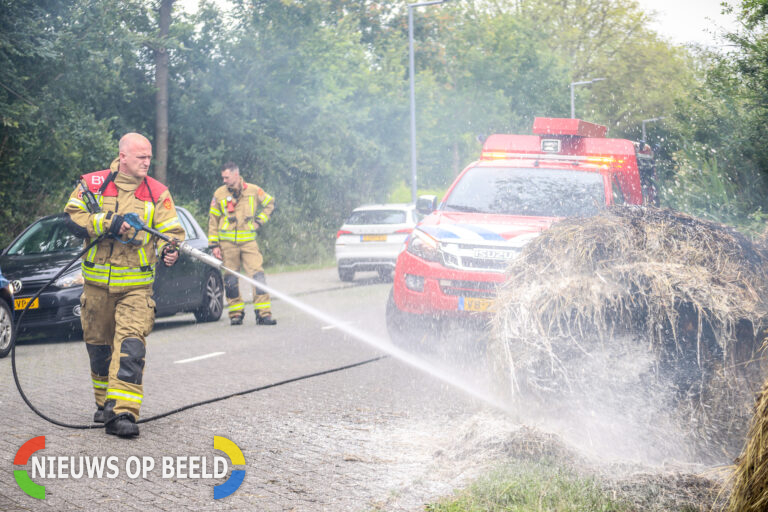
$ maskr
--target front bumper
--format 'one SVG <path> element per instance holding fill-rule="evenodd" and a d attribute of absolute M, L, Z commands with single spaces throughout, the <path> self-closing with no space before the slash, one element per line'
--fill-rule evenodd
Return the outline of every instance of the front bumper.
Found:
<path fill-rule="evenodd" d="M 396 242 L 389 242 L 381 243 L 377 242 L 337 243 L 335 246 L 335 258 L 339 266 L 350 266 L 358 262 L 362 263 L 371 262 L 381 262 L 394 264 L 399 254 L 404 249 L 403 240 L 398 239 Z"/>
<path fill-rule="evenodd" d="M 397 307 L 403 311 L 416 314 L 457 315 L 466 315 L 478 312 L 489 312 L 492 303 L 495 298 L 497 286 L 504 280 L 504 274 L 499 272 L 482 272 L 451 269 L 436 262 L 430 262 L 417 257 L 404 250 L 398 257 L 394 279 L 394 300 Z"/>
<path fill-rule="evenodd" d="M 394 270 L 396 265 L 396 258 L 359 258 L 355 259 L 347 258 L 338 260 L 337 264 L 340 269 L 350 269 L 356 271 L 371 271 L 381 269 L 385 269 Z"/>
<path fill-rule="evenodd" d="M 75 286 L 70 288 L 45 291 L 39 296 L 39 307 L 34 309 L 27 309 L 18 328 L 20 332 L 60 330 L 68 331 L 81 329 L 80 316 L 80 298 L 83 290 L 82 286 Z M 15 299 L 32 298 L 26 294 L 14 297 Z M 22 309 L 16 309 L 15 314 L 16 320 L 21 313 Z"/>

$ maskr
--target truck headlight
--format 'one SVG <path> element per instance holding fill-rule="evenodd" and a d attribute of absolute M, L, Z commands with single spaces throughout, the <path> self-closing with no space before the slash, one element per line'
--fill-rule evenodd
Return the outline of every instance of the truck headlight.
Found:
<path fill-rule="evenodd" d="M 59 288 L 69 288 L 74 286 L 83 285 L 84 281 L 83 279 L 81 270 L 78 268 L 77 270 L 67 273 L 58 278 L 53 284 L 55 286 Z"/>
<path fill-rule="evenodd" d="M 441 257 L 439 249 L 439 244 L 437 240 L 420 230 L 414 230 L 408 243 L 407 248 L 408 252 L 418 257 L 428 261 L 433 261 L 437 262 L 441 261 Z"/>

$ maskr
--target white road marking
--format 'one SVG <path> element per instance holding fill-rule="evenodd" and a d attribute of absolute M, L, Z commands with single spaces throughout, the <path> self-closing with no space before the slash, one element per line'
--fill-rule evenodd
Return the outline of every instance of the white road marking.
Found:
<path fill-rule="evenodd" d="M 204 359 L 221 355 L 225 354 L 225 352 L 215 352 L 211 353 L 195 357 L 176 361 L 173 363 L 179 363 L 177 364 L 192 362 Z"/>

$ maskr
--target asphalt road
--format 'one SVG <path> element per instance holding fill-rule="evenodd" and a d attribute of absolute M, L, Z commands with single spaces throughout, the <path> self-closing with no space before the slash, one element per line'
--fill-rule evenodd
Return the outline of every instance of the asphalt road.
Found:
<path fill-rule="evenodd" d="M 130 441 L 106 435 L 102 430 L 74 430 L 51 425 L 29 410 L 14 388 L 10 357 L 0 360 L 0 461 L 0 510 L 294 510 L 299 511 L 418 510 L 423 503 L 450 492 L 468 478 L 467 468 L 451 463 L 444 455 L 456 449 L 464 425 L 487 406 L 449 385 L 391 357 L 354 368 L 294 382 L 208 404 L 141 425 L 141 436 Z M 208 324 L 195 324 L 192 314 L 159 319 L 148 341 L 143 419 L 186 405 L 362 361 L 385 354 L 382 350 L 360 342 L 284 302 L 274 300 L 273 309 L 278 326 L 256 326 L 250 310 L 243 326 L 231 327 L 227 318 Z M 26 342 L 17 347 L 17 364 L 21 382 L 31 401 L 44 413 L 67 423 L 88 424 L 94 411 L 87 357 L 82 340 Z M 268 275 L 268 284 L 380 339 L 387 339 L 384 316 L 385 304 L 390 285 L 363 273 L 353 285 L 339 282 L 334 269 Z M 198 456 L 209 474 L 214 472 L 213 457 L 225 455 L 213 447 L 214 436 L 226 437 L 242 449 L 245 465 L 228 464 L 228 471 L 245 470 L 244 483 L 230 496 L 214 500 L 214 486 L 224 484 L 225 478 L 201 478 L 202 468 L 193 475 L 162 474 L 162 457 L 174 457 L 174 471 Z M 14 455 L 28 439 L 45 435 L 45 449 L 32 457 L 48 457 L 47 475 L 35 475 L 34 482 L 45 486 L 45 500 L 29 497 L 14 480 L 14 471 L 25 471 L 32 478 L 33 460 L 14 466 Z M 112 478 L 73 477 L 79 467 L 102 457 L 114 457 L 117 474 Z M 142 459 L 155 467 L 133 479 L 133 463 Z"/>

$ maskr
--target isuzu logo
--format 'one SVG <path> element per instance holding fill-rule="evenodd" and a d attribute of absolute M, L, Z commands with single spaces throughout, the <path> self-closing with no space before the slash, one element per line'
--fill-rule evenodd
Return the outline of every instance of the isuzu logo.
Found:
<path fill-rule="evenodd" d="M 506 260 L 514 258 L 520 251 L 516 249 L 505 249 L 483 248 L 475 248 L 473 256 L 479 259 Z"/>
<path fill-rule="evenodd" d="M 19 280 L 14 280 L 9 284 L 11 284 L 12 294 L 17 294 L 21 291 L 22 287 L 22 282 Z"/>

